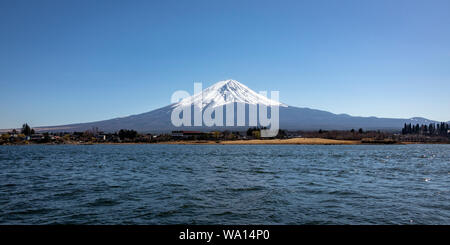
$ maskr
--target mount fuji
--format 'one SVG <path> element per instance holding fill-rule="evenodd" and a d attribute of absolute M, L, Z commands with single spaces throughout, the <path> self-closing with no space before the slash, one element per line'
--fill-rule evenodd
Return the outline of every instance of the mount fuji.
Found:
<path fill-rule="evenodd" d="M 183 99 L 179 102 L 145 113 L 95 122 L 74 124 L 58 126 L 38 127 L 34 129 L 38 131 L 65 132 L 83 131 L 97 128 L 101 131 L 110 132 L 114 132 L 123 129 L 133 129 L 140 132 L 149 132 L 156 133 L 169 132 L 173 130 L 197 130 L 201 131 L 222 130 L 245 130 L 250 126 L 219 127 L 195 126 L 187 127 L 183 126 L 179 127 L 175 127 L 171 122 L 171 117 L 172 111 L 176 108 L 189 106 L 203 108 L 209 107 L 213 108 L 230 104 L 236 108 L 240 103 L 245 106 L 246 117 L 245 125 L 248 125 L 248 109 L 250 105 L 279 105 L 280 129 L 295 130 L 316 130 L 320 129 L 329 130 L 345 130 L 361 128 L 368 130 L 398 130 L 402 128 L 404 123 L 421 124 L 437 123 L 438 122 L 422 118 L 401 119 L 351 116 L 346 114 L 336 114 L 326 111 L 290 106 L 276 101 L 257 93 L 238 81 L 232 80 L 224 80 L 217 83 L 205 89 L 201 92 Z M 224 111 L 223 120 L 226 120 L 225 109 Z M 236 120 L 236 109 L 234 119 Z"/>

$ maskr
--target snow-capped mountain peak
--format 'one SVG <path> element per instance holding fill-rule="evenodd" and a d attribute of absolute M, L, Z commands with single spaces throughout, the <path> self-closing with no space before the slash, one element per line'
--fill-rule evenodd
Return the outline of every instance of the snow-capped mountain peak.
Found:
<path fill-rule="evenodd" d="M 82 132 L 96 127 L 106 132 L 116 132 L 121 129 L 132 129 L 142 132 L 169 132 L 173 130 L 180 130 L 180 127 L 173 126 L 172 115 L 173 109 L 179 109 L 179 106 L 193 104 L 198 106 L 202 104 L 206 111 L 208 105 L 221 105 L 233 102 L 239 102 L 251 104 L 264 104 L 269 105 L 272 103 L 281 105 L 279 111 L 280 127 L 287 130 L 317 130 L 321 129 L 332 130 L 349 130 L 353 128 L 361 128 L 369 130 L 399 130 L 407 123 L 421 124 L 438 123 L 424 118 L 401 119 L 368 117 L 355 117 L 345 114 L 335 114 L 325 111 L 285 105 L 269 99 L 253 91 L 244 85 L 234 80 L 221 81 L 205 89 L 201 93 L 190 96 L 179 102 L 144 113 L 121 118 L 112 119 L 94 122 L 55 126 L 38 127 L 34 129 L 39 132 Z M 242 129 L 247 130 L 250 112 L 246 108 L 246 114 L 245 125 Z M 206 126 L 199 126 L 195 130 L 210 131 L 213 128 Z M 182 128 L 182 130 L 192 130 L 187 128 Z M 224 116 L 226 126 L 226 112 Z M 205 100 L 200 99 L 202 94 Z"/>
<path fill-rule="evenodd" d="M 261 104 L 267 106 L 276 105 L 286 107 L 286 105 L 268 98 L 267 97 L 257 93 L 238 81 L 229 79 L 229 80 L 220 81 L 205 89 L 200 93 L 195 94 L 189 97 L 185 98 L 178 103 L 173 107 L 193 105 L 199 107 L 205 108 L 206 106 L 210 106 L 214 107 L 221 106 L 231 103 Z"/>

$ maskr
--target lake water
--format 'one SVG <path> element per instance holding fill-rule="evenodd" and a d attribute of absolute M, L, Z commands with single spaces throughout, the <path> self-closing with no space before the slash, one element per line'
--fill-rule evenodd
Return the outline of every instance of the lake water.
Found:
<path fill-rule="evenodd" d="M 356 145 L 350 146 L 262 145 L 32 145 L 28 146 L 0 146 L 0 224 L 446 224 L 450 224 L 450 145 Z"/>

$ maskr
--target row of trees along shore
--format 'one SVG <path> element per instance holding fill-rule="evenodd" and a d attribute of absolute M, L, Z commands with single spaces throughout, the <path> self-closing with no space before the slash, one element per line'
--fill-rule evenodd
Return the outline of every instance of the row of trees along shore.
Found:
<path fill-rule="evenodd" d="M 414 134 L 418 135 L 439 136 L 448 136 L 449 134 L 449 127 L 448 123 L 447 123 L 441 122 L 443 123 L 437 124 L 432 123 L 428 125 L 424 124 L 420 125 L 418 124 L 414 125 L 405 123 L 402 132 L 403 135 Z"/>
<path fill-rule="evenodd" d="M 65 144 L 78 143 L 125 143 L 129 142 L 142 143 L 153 143 L 176 140 L 180 140 L 180 138 L 167 133 L 155 135 L 151 134 L 143 134 L 134 130 L 126 129 L 122 129 L 114 133 L 105 133 L 100 131 L 96 128 L 82 132 L 36 133 L 26 122 L 19 131 L 15 129 L 7 133 L 3 133 L 0 138 L 0 144 L 17 144 L 40 143 Z M 388 131 L 355 129 L 347 130 L 330 130 L 302 131 L 288 131 L 280 129 L 279 133 L 275 138 L 281 139 L 294 137 L 315 138 L 323 138 L 341 140 L 365 140 L 369 139 L 378 141 L 383 140 L 388 140 L 398 142 L 446 143 L 450 143 L 450 136 L 448 123 L 432 124 L 426 125 L 419 125 L 405 124 L 401 131 Z M 182 137 L 181 140 L 227 140 L 250 139 L 259 139 L 261 136 L 261 130 L 266 128 L 252 127 L 243 132 L 233 131 L 217 131 L 207 132 L 187 137 Z"/>
<path fill-rule="evenodd" d="M 321 129 L 317 131 L 295 131 L 294 134 L 302 137 L 309 138 L 322 138 L 340 140 L 357 140 L 368 139 L 368 138 L 376 140 L 393 139 L 394 133 L 390 132 L 386 132 L 378 130 L 364 130 L 361 128 L 357 129 L 345 130 L 325 130 Z"/>

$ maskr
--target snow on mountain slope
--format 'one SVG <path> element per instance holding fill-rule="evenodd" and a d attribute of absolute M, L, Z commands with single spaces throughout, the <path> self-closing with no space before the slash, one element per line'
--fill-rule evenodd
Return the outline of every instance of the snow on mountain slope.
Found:
<path fill-rule="evenodd" d="M 200 93 L 195 94 L 189 97 L 185 98 L 178 103 L 174 104 L 173 107 L 186 106 L 193 105 L 200 108 L 204 108 L 208 106 L 214 107 L 221 106 L 231 103 L 240 103 L 251 104 L 256 105 L 257 104 L 269 106 L 274 105 L 285 107 L 288 107 L 281 103 L 271 99 L 267 98 L 267 97 L 257 93 L 241 83 L 235 80 L 224 80 L 226 81 L 221 81 L 205 89 Z"/>

